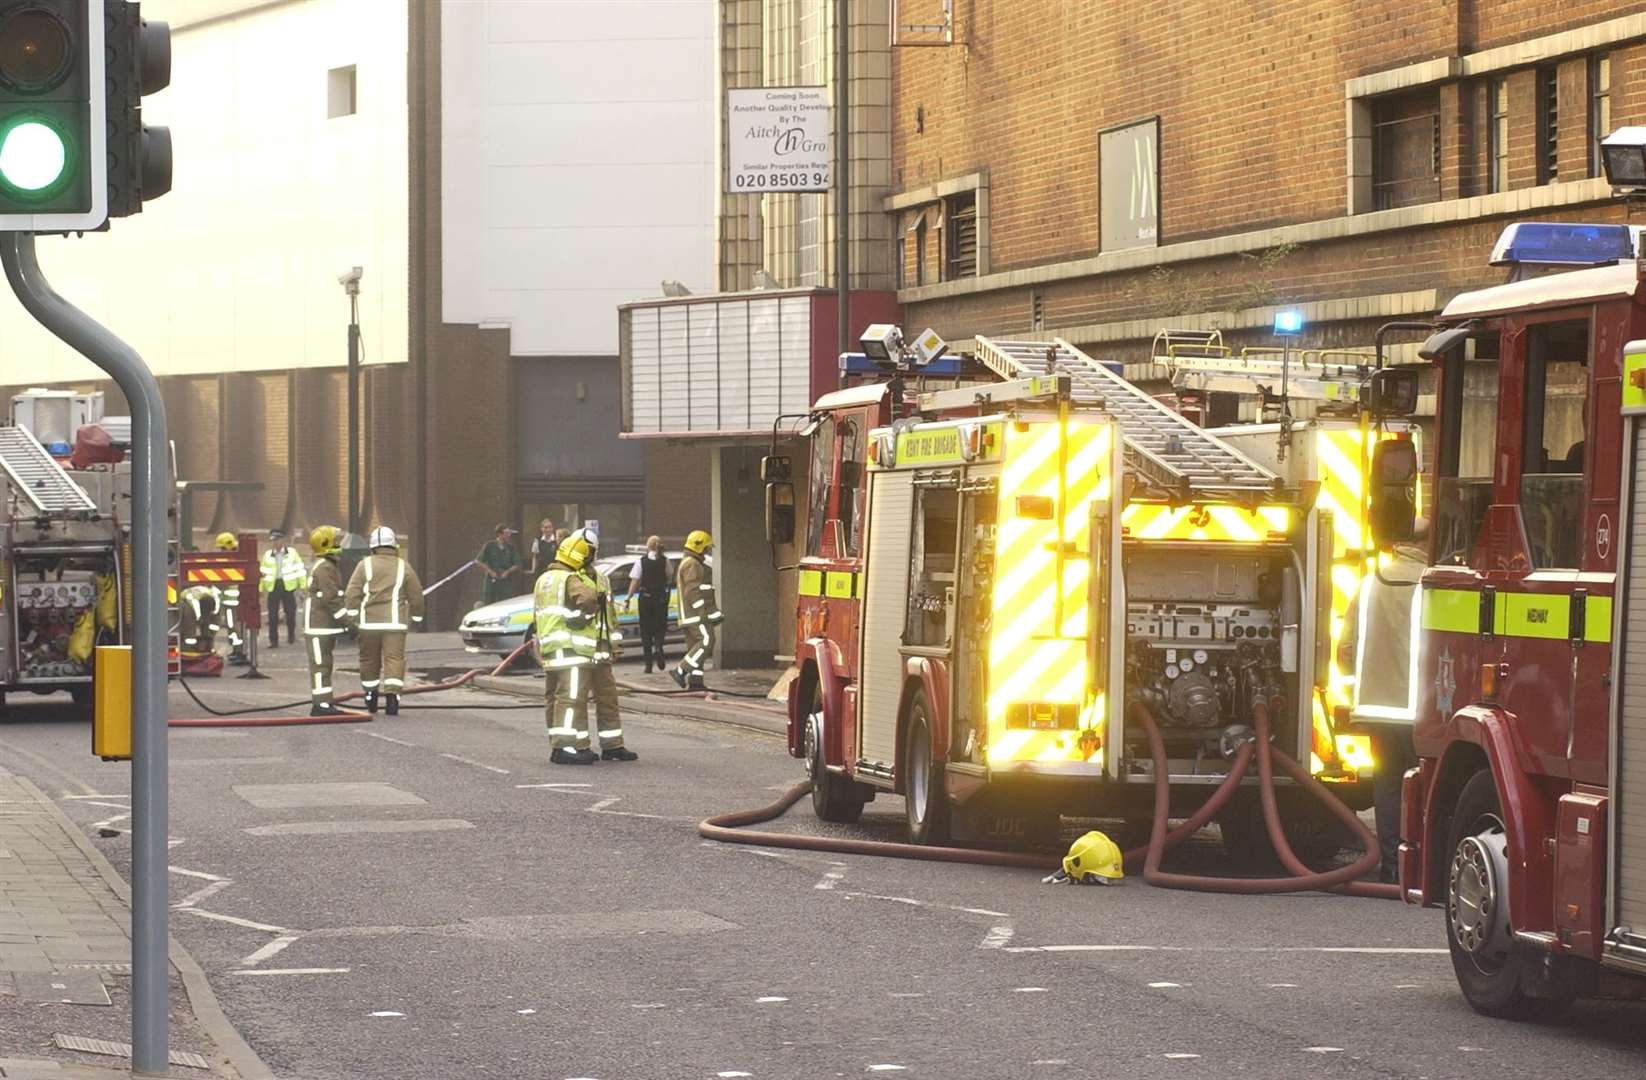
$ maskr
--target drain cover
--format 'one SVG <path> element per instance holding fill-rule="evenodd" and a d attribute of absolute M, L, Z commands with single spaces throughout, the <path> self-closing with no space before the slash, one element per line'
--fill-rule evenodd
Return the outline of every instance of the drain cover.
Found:
<path fill-rule="evenodd" d="M 97 1055 L 126 1058 L 131 1058 L 132 1048 L 130 1044 L 58 1033 L 53 1036 L 55 1044 L 59 1049 Z M 169 1062 L 174 1065 L 203 1070 L 209 1070 L 213 1067 L 207 1058 L 198 1053 L 174 1050 L 169 1052 Z"/>

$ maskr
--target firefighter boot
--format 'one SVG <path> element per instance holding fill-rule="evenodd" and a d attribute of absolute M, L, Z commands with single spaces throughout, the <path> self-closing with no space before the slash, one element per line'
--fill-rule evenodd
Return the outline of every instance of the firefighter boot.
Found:
<path fill-rule="evenodd" d="M 379 697 L 376 689 L 371 689 L 366 692 L 364 699 L 366 710 L 369 714 L 373 715 L 377 714 Z"/>
<path fill-rule="evenodd" d="M 638 759 L 637 753 L 624 747 L 603 748 L 600 756 L 603 761 L 631 762 Z"/>
<path fill-rule="evenodd" d="M 385 713 L 389 716 L 398 716 L 400 708 L 400 695 L 391 693 L 386 695 L 386 704 Z"/>
<path fill-rule="evenodd" d="M 572 750 L 564 748 L 557 748 L 552 751 L 550 758 L 551 763 L 562 765 L 589 765 L 594 763 L 598 758 L 591 749 Z"/>
<path fill-rule="evenodd" d="M 682 689 L 686 689 L 688 684 L 686 676 L 683 670 L 679 667 L 675 667 L 669 671 L 675 683 Z"/>
<path fill-rule="evenodd" d="M 334 716 L 339 715 L 343 712 L 334 702 L 323 702 L 312 705 L 310 716 L 313 717 Z"/>

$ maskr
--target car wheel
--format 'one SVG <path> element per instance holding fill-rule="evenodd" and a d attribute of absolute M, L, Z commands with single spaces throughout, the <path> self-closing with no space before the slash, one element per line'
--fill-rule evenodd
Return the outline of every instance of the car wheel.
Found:
<path fill-rule="evenodd" d="M 935 759 L 930 710 L 923 689 L 917 689 L 910 700 L 906 721 L 903 759 L 906 817 L 909 840 L 917 844 L 939 844 L 947 841 L 949 834 L 949 805 L 942 764 Z"/>
<path fill-rule="evenodd" d="M 1488 770 L 1473 776 L 1460 792 L 1452 824 L 1446 895 L 1446 934 L 1454 970 L 1465 1000 L 1478 1012 L 1497 1019 L 1546 1020 L 1559 1016 L 1571 1003 L 1571 997 L 1533 997 L 1524 989 L 1534 973 L 1535 960 L 1528 948 L 1514 938 L 1509 915 L 1509 865 L 1506 833 L 1494 779 Z"/>

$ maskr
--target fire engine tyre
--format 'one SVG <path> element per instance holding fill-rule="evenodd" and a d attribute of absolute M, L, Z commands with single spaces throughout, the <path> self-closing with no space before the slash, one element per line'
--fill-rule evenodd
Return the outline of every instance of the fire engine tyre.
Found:
<path fill-rule="evenodd" d="M 811 782 L 811 795 L 814 812 L 819 819 L 836 823 L 852 824 L 860 820 L 867 800 L 860 795 L 857 785 L 843 776 L 829 772 L 825 766 L 822 749 L 821 712 L 815 709 L 809 717 L 806 732 L 806 747 L 808 772 Z"/>
<path fill-rule="evenodd" d="M 1504 854 L 1504 826 L 1494 779 L 1489 771 L 1480 771 L 1467 782 L 1460 793 L 1452 823 L 1447 869 L 1446 935 L 1456 976 L 1464 997 L 1478 1013 L 1499 1019 L 1542 1021 L 1556 1018 L 1573 1002 L 1571 997 L 1533 997 L 1524 989 L 1535 973 L 1535 958 L 1527 947 L 1514 939 L 1507 912 L 1509 863 Z"/>
<path fill-rule="evenodd" d="M 911 697 L 907 711 L 902 759 L 906 767 L 905 796 L 907 830 L 910 843 L 925 845 L 943 844 L 949 839 L 949 806 L 942 763 L 935 759 L 929 708 L 923 689 L 917 689 Z"/>

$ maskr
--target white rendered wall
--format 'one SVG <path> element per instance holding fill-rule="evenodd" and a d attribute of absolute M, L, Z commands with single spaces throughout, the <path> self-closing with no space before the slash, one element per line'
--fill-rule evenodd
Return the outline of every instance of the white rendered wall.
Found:
<path fill-rule="evenodd" d="M 365 268 L 360 314 L 366 362 L 406 360 L 408 245 L 407 23 L 403 4 L 366 0 L 143 0 L 144 17 L 172 23 L 173 75 L 170 89 L 145 99 L 145 119 L 171 128 L 175 151 L 174 189 L 133 218 L 115 221 L 110 232 L 38 241 L 42 265 L 60 291 L 133 343 L 159 374 L 254 371 L 343 364 L 348 306 L 336 276 L 355 264 Z M 8 294 L 0 298 L 0 384 L 33 383 L 95 378 L 100 373 L 36 327 Z M 352 64 L 357 66 L 357 114 L 328 120 L 327 71 Z"/>
<path fill-rule="evenodd" d="M 510 326 L 513 355 L 616 355 L 618 303 L 661 295 L 661 280 L 679 280 L 695 293 L 713 292 L 715 183 L 715 0 L 444 0 L 442 5 L 443 319 L 450 323 Z"/>

